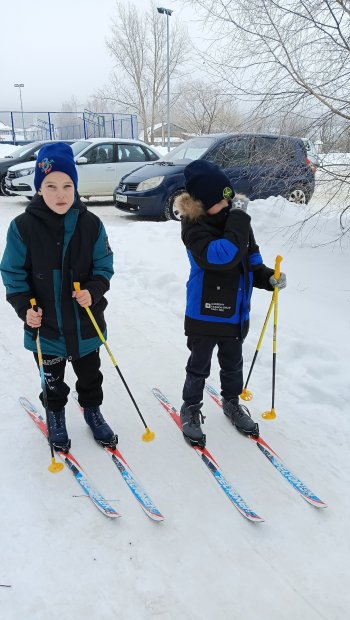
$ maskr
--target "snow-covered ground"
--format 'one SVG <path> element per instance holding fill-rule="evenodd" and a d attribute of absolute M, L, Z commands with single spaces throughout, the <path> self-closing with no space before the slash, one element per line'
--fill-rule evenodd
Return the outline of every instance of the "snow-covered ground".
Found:
<path fill-rule="evenodd" d="M 301 479 L 329 505 L 321 511 L 305 503 L 249 440 L 239 435 L 207 395 L 204 399 L 205 429 L 208 445 L 226 475 L 252 507 L 267 520 L 263 524 L 250 524 L 236 511 L 151 393 L 152 386 L 159 386 L 176 406 L 180 406 L 187 352 L 182 323 L 188 265 L 177 222 L 140 221 L 117 211 L 112 205 L 90 206 L 105 223 L 115 255 L 115 274 L 108 297 L 109 344 L 143 414 L 156 439 L 151 444 L 140 441 L 144 428 L 104 348 L 102 352 L 105 399 L 102 411 L 119 434 L 121 451 L 166 518 L 163 523 L 151 522 L 136 503 L 113 464 L 92 439 L 73 400 L 66 406 L 73 453 L 109 500 L 122 512 L 122 518 L 112 522 L 99 513 L 83 495 L 68 469 L 54 476 L 46 470 L 50 462 L 49 448 L 17 401 L 24 394 L 39 407 L 40 380 L 30 354 L 22 348 L 22 324 L 6 301 L 4 288 L 0 297 L 0 367 L 2 410 L 0 421 L 1 498 L 0 529 L 0 607 L 3 620 L 60 620 L 64 617 L 99 620 L 244 620 L 348 620 L 350 606 L 349 577 L 350 456 L 349 380 L 350 328 L 349 241 L 341 245 L 326 244 L 338 235 L 338 220 L 335 214 L 313 221 L 291 240 L 294 224 L 310 211 L 275 198 L 250 204 L 252 224 L 266 264 L 273 266 L 276 255 L 283 255 L 282 270 L 288 274 L 288 288 L 280 294 L 277 344 L 276 421 L 264 421 L 260 414 L 271 406 L 272 324 L 268 328 L 249 384 L 255 396 L 250 405 L 252 416 L 259 422 L 262 435 Z M 270 300 L 270 293 L 256 290 L 253 297 L 251 330 L 245 343 L 245 374 L 249 368 Z M 26 199 L 0 197 L 0 250 L 2 254 L 9 221 L 27 207 Z M 211 383 L 219 387 L 217 358 L 213 359 Z M 74 376 L 69 366 L 66 377 L 74 388 Z M 321 197 L 316 197 L 312 209 L 321 206 Z"/>

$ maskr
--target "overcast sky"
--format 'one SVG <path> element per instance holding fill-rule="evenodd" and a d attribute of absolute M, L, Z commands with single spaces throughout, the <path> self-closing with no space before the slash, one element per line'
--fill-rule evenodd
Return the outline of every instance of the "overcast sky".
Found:
<path fill-rule="evenodd" d="M 73 95 L 82 106 L 95 90 L 105 85 L 113 68 L 113 63 L 105 44 L 105 38 L 110 35 L 111 20 L 116 14 L 116 0 L 59 0 L 51 2 L 47 0 L 17 0 L 12 3 L 6 0 L 1 5 L 0 28 L 1 73 L 0 90 L 0 110 L 20 110 L 19 89 L 14 87 L 14 83 L 23 83 L 22 95 L 24 111 L 60 111 L 62 102 L 69 100 Z M 180 0 L 160 0 L 159 5 L 174 10 L 174 16 L 186 22 L 190 37 L 198 37 L 199 30 L 192 11 L 184 9 Z M 149 11 L 149 2 L 145 0 L 133 0 L 139 11 Z M 160 19 L 166 19 L 165 16 L 158 15 Z"/>

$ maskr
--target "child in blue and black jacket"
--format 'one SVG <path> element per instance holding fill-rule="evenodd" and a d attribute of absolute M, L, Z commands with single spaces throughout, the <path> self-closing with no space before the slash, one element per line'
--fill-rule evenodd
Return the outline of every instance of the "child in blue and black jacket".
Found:
<path fill-rule="evenodd" d="M 247 212 L 248 198 L 235 196 L 230 180 L 218 166 L 205 160 L 195 160 L 185 168 L 186 191 L 176 198 L 176 206 L 182 216 L 182 239 L 186 247 L 190 265 L 190 273 L 187 285 L 187 298 L 185 320 L 185 333 L 187 337 L 187 345 L 191 353 L 186 366 L 186 377 L 183 389 L 183 403 L 180 413 L 184 436 L 191 444 L 205 447 L 205 436 L 200 428 L 205 419 L 201 411 L 205 379 L 209 376 L 213 351 L 217 345 L 220 370 L 221 392 L 224 412 L 238 430 L 244 434 L 259 436 L 258 424 L 253 421 L 247 408 L 239 405 L 239 397 L 243 388 L 243 370 L 242 345 L 249 329 L 249 316 L 252 287 L 273 291 L 275 286 L 282 289 L 286 286 L 286 276 L 282 273 L 276 283 L 273 269 L 267 268 L 264 264 L 250 224 L 251 219 Z"/>
<path fill-rule="evenodd" d="M 59 142 L 46 145 L 40 149 L 36 162 L 34 183 L 37 192 L 24 212 L 11 222 L 7 236 L 7 242 L 0 268 L 3 281 L 6 288 L 6 297 L 24 323 L 24 347 L 33 353 L 38 366 L 36 337 L 39 327 L 48 406 L 47 414 L 51 441 L 55 448 L 68 451 L 70 446 L 65 419 L 65 407 L 70 389 L 64 381 L 66 362 L 70 360 L 77 378 L 76 387 L 79 402 L 84 412 L 85 420 L 90 427 L 96 440 L 106 446 L 116 446 L 117 437 L 102 416 L 100 409 L 103 397 L 99 350 L 101 343 L 85 309 L 89 305 L 101 330 L 106 335 L 104 313 L 107 303 L 104 294 L 108 291 L 113 273 L 113 256 L 104 226 L 99 218 L 88 210 L 80 200 L 77 190 L 78 177 L 71 147 L 65 143 Z M 75 293 L 73 285 L 75 281 L 80 283 L 82 289 Z M 33 297 L 37 303 L 37 308 L 30 307 Z M 44 402 L 42 393 L 39 398 Z"/>

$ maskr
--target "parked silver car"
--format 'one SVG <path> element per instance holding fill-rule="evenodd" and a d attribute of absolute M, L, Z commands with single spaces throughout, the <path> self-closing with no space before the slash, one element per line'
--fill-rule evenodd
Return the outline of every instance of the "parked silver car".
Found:
<path fill-rule="evenodd" d="M 78 190 L 81 197 L 100 196 L 112 196 L 115 188 L 122 176 L 147 163 L 158 160 L 160 156 L 154 148 L 138 140 L 115 138 L 92 138 L 85 140 L 80 140 L 71 145 L 75 158 L 78 174 Z M 35 194 L 34 181 L 34 174 L 35 162 L 27 162 L 9 168 L 5 181 L 7 190 L 12 194 L 24 196 L 30 198 Z"/>

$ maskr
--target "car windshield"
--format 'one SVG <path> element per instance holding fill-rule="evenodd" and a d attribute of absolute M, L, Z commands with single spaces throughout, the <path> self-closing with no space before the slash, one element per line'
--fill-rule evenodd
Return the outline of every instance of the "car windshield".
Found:
<path fill-rule="evenodd" d="M 8 155 L 7 154 L 6 158 L 16 158 L 20 157 L 33 149 L 33 143 L 31 143 L 29 144 L 23 145 L 23 146 L 13 151 Z"/>
<path fill-rule="evenodd" d="M 207 151 L 217 139 L 217 137 L 197 137 L 188 140 L 174 149 L 170 152 L 164 157 L 164 161 L 172 161 L 184 159 L 189 160 L 196 160 L 206 153 Z"/>
<path fill-rule="evenodd" d="M 91 143 L 91 142 L 85 140 L 83 141 L 78 141 L 72 144 L 71 145 L 71 146 L 73 153 L 74 156 L 78 155 L 84 148 L 88 147 Z"/>

